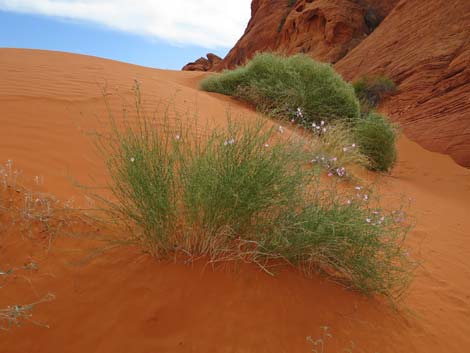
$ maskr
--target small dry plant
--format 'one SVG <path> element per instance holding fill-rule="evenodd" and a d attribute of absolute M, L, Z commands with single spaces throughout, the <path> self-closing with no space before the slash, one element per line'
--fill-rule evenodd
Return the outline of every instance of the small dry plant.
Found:
<path fill-rule="evenodd" d="M 29 322 L 35 325 L 43 327 L 50 328 L 46 323 L 38 321 L 32 319 L 33 314 L 33 310 L 37 305 L 54 300 L 55 296 L 51 293 L 47 293 L 44 297 L 37 301 L 29 304 L 9 306 L 4 309 L 0 309 L 0 330 L 9 330 L 14 327 L 18 327 L 22 326 L 24 322 Z"/>

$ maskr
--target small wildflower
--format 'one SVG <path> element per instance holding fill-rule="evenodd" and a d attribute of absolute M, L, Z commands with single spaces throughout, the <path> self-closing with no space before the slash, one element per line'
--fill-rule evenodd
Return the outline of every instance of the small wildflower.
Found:
<path fill-rule="evenodd" d="M 224 146 L 231 145 L 235 144 L 235 140 L 236 139 L 232 138 L 228 140 L 227 139 L 224 143 Z"/>
<path fill-rule="evenodd" d="M 355 189 L 358 190 L 362 190 L 362 187 L 360 186 L 356 186 Z"/>
<path fill-rule="evenodd" d="M 270 144 L 266 143 L 265 142 L 264 147 L 268 148 L 270 146 L 268 145 Z"/>
<path fill-rule="evenodd" d="M 179 141 L 181 138 L 182 137 L 178 134 L 175 135 L 175 140 Z"/>
<path fill-rule="evenodd" d="M 344 167 L 341 167 L 336 169 L 336 173 L 339 177 L 343 177 L 346 173 L 346 171 Z"/>
<path fill-rule="evenodd" d="M 135 158 L 133 157 L 131 157 L 130 160 L 133 164 L 135 162 Z"/>
<path fill-rule="evenodd" d="M 322 126 L 324 126 L 325 123 L 326 122 L 322 120 L 320 124 Z"/>
<path fill-rule="evenodd" d="M 372 219 L 371 221 L 371 218 L 366 218 L 366 222 L 369 223 L 371 223 Z"/>
<path fill-rule="evenodd" d="M 352 203 L 352 201 L 348 199 L 346 203 L 349 205 L 353 204 Z"/>
<path fill-rule="evenodd" d="M 284 134 L 284 128 L 281 126 L 278 127 L 278 132 L 282 134 L 283 132 Z"/>
<path fill-rule="evenodd" d="M 365 195 L 364 196 L 364 201 L 368 201 L 369 197 L 367 194 Z"/>
<path fill-rule="evenodd" d="M 330 171 L 328 174 L 329 177 L 332 177 L 333 175 L 332 171 L 331 173 Z"/>

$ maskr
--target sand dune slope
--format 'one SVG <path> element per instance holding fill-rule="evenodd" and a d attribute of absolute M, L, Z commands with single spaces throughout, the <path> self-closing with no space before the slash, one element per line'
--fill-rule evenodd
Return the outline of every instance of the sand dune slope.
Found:
<path fill-rule="evenodd" d="M 95 256 L 96 241 L 83 238 L 60 237 L 47 254 L 41 246 L 13 234 L 3 234 L 0 238 L 0 269 L 17 266 L 32 259 L 39 264 L 39 271 L 19 274 L 0 287 L 0 306 L 32 302 L 47 292 L 55 293 L 55 301 L 36 307 L 34 319 L 48 321 L 48 329 L 29 324 L 0 334 L 0 353 L 65 352 L 309 352 L 312 348 L 305 339 L 322 337 L 322 326 L 328 326 L 332 337 L 326 339 L 325 353 L 343 351 L 355 345 L 354 352 L 462 352 L 470 351 L 470 171 L 455 164 L 449 157 L 426 151 L 403 137 L 399 144 L 399 162 L 393 173 L 381 182 L 384 192 L 402 194 L 411 199 L 411 211 L 416 223 L 409 240 L 411 254 L 423 262 L 403 304 L 406 309 L 395 311 L 379 300 L 364 297 L 320 278 L 307 279 L 289 268 L 281 268 L 273 278 L 251 265 L 221 266 L 213 270 L 200 263 L 190 265 L 158 262 L 132 247 L 120 247 Z M 99 87 L 104 82 L 123 99 L 131 99 L 130 90 L 135 79 L 141 81 L 146 101 L 155 106 L 171 102 L 173 109 L 182 113 L 195 110 L 214 124 L 224 124 L 227 108 L 239 119 L 253 119 L 257 114 L 229 98 L 197 91 L 197 82 L 205 74 L 190 72 L 173 72 L 140 67 L 97 58 L 55 52 L 0 49 L 0 161 L 11 159 L 23 172 L 24 180 L 32 180 L 36 174 L 44 177 L 43 189 L 63 199 L 83 197 L 83 191 L 73 186 L 71 178 L 91 183 L 90 173 L 103 183 L 105 176 L 104 167 L 85 132 L 93 128 L 105 110 Z M 119 114 L 120 107 L 117 101 L 112 110 Z"/>

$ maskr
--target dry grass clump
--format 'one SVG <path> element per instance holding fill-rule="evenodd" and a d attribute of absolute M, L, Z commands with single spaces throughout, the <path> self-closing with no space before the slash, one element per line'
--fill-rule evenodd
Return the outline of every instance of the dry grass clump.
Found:
<path fill-rule="evenodd" d="M 221 259 L 241 259 L 263 264 L 270 259 L 280 258 L 308 272 L 320 271 L 345 284 L 366 293 L 377 293 L 392 297 L 399 295 L 409 282 L 413 262 L 408 257 L 403 243 L 408 230 L 406 225 L 378 206 L 370 203 L 372 195 L 360 190 L 340 191 L 335 182 L 325 183 L 311 166 L 312 148 L 301 139 L 292 140 L 281 134 L 281 130 L 268 126 L 264 123 L 238 124 L 228 120 L 227 127 L 218 129 L 206 134 L 195 133 L 191 124 L 171 125 L 165 116 L 160 124 L 151 123 L 141 108 L 139 91 L 137 86 L 137 121 L 125 120 L 118 122 L 111 116 L 111 130 L 97 135 L 97 144 L 104 154 L 111 178 L 109 186 L 115 201 L 107 201 L 105 210 L 112 218 L 122 221 L 132 233 L 133 238 L 148 251 L 159 257 L 168 257 L 183 253 L 191 257 L 207 256 L 211 262 Z M 358 157 L 345 155 L 343 159 L 354 163 Z M 325 135 L 324 139 L 333 143 L 334 138 Z"/>
<path fill-rule="evenodd" d="M 352 169 L 355 166 L 370 167 L 370 160 L 364 155 L 355 141 L 351 133 L 351 127 L 346 124 L 339 123 L 327 125 L 322 121 L 320 124 L 312 126 L 313 137 L 308 145 L 312 155 L 311 161 L 314 167 L 326 170 L 329 176 L 335 176 L 341 178 L 350 178 L 354 176 Z"/>
<path fill-rule="evenodd" d="M 29 322 L 35 325 L 48 328 L 50 327 L 45 323 L 37 321 L 32 319 L 33 314 L 32 311 L 36 306 L 46 302 L 49 302 L 55 299 L 54 295 L 48 292 L 44 297 L 40 299 L 35 302 L 23 305 L 18 305 L 10 306 L 0 310 L 0 330 L 8 331 L 13 328 L 22 326 L 25 322 Z"/>

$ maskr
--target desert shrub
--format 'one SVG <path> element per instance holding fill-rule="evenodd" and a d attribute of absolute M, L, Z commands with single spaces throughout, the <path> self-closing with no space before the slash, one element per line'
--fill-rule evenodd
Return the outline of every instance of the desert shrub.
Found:
<path fill-rule="evenodd" d="M 110 205 L 114 213 L 129 219 L 142 230 L 139 238 L 150 248 L 154 248 L 163 253 L 170 251 L 172 244 L 171 239 L 175 231 L 176 207 L 176 196 L 174 168 L 176 157 L 173 145 L 174 141 L 170 140 L 168 133 L 163 133 L 150 126 L 150 122 L 143 114 L 140 102 L 140 93 L 136 91 L 137 122 L 134 126 L 126 119 L 118 123 L 110 112 L 109 116 L 111 124 L 110 130 L 95 140 L 99 151 L 104 154 L 110 177 L 110 189 L 116 201 Z"/>
<path fill-rule="evenodd" d="M 181 156 L 179 174 L 182 189 L 183 203 L 186 209 L 188 219 L 193 229 L 202 228 L 207 237 L 222 231 L 254 239 L 271 227 L 273 217 L 281 211 L 291 207 L 298 201 L 296 197 L 301 191 L 306 175 L 302 169 L 296 168 L 303 152 L 299 149 L 281 142 L 272 145 L 274 130 L 266 127 L 261 123 L 245 126 L 229 122 L 227 129 L 212 133 L 204 145 L 195 140 L 180 147 Z"/>
<path fill-rule="evenodd" d="M 374 112 L 370 112 L 358 121 L 355 128 L 355 138 L 361 152 L 368 157 L 370 165 L 369 164 L 370 169 L 378 171 L 389 171 L 393 166 L 396 160 L 397 153 L 395 144 L 397 133 L 396 127 L 390 123 L 386 117 Z"/>
<path fill-rule="evenodd" d="M 268 53 L 257 54 L 246 66 L 232 71 L 225 71 L 221 74 L 209 77 L 201 82 L 201 88 L 205 90 L 238 97 L 256 106 L 257 109 L 272 116 L 283 118 L 296 118 L 297 107 L 302 109 L 302 120 L 297 122 L 309 125 L 313 122 L 343 120 L 354 120 L 359 118 L 360 112 L 359 104 L 352 87 L 341 78 L 330 65 L 317 62 L 305 55 L 301 54 L 289 57 Z"/>
<path fill-rule="evenodd" d="M 115 201 L 108 201 L 106 210 L 113 216 L 122 219 L 145 249 L 156 255 L 164 257 L 183 253 L 190 256 L 208 256 L 210 260 L 225 259 L 241 259 L 254 262 L 262 266 L 270 259 L 282 258 L 309 272 L 320 271 L 365 293 L 377 293 L 392 297 L 402 292 L 409 278 L 411 263 L 402 244 L 408 228 L 370 203 L 371 192 L 364 193 L 360 187 L 347 192 L 347 186 L 338 187 L 330 178 L 328 184 L 311 169 L 311 146 L 298 136 L 289 137 L 263 123 L 236 124 L 228 120 L 227 127 L 204 133 L 187 123 L 175 127 L 170 125 L 168 117 L 164 117 L 161 124 L 150 124 L 139 112 L 137 121 L 119 124 L 112 119 L 112 127 L 107 133 L 97 134 L 100 148 L 104 150 L 111 179 L 110 187 Z"/>
<path fill-rule="evenodd" d="M 353 83 L 353 85 L 356 95 L 361 103 L 361 107 L 363 111 L 368 111 L 375 107 L 386 97 L 396 92 L 396 86 L 394 82 L 389 78 L 382 75 L 376 76 L 366 76 L 362 77 Z"/>
<path fill-rule="evenodd" d="M 403 249 L 403 241 L 407 231 L 393 219 L 393 214 L 377 209 L 372 210 L 364 199 L 369 194 L 363 194 L 360 198 L 356 197 L 346 202 L 336 199 L 330 195 L 315 198 L 299 212 L 292 215 L 288 222 L 292 227 L 286 227 L 286 232 L 282 237 L 283 244 L 277 250 L 292 263 L 302 267 L 308 272 L 317 269 L 328 273 L 338 280 L 352 285 L 356 288 L 366 293 L 378 293 L 388 295 L 401 293 L 406 287 L 410 279 L 410 261 Z M 328 193 L 335 191 L 330 189 Z"/>

